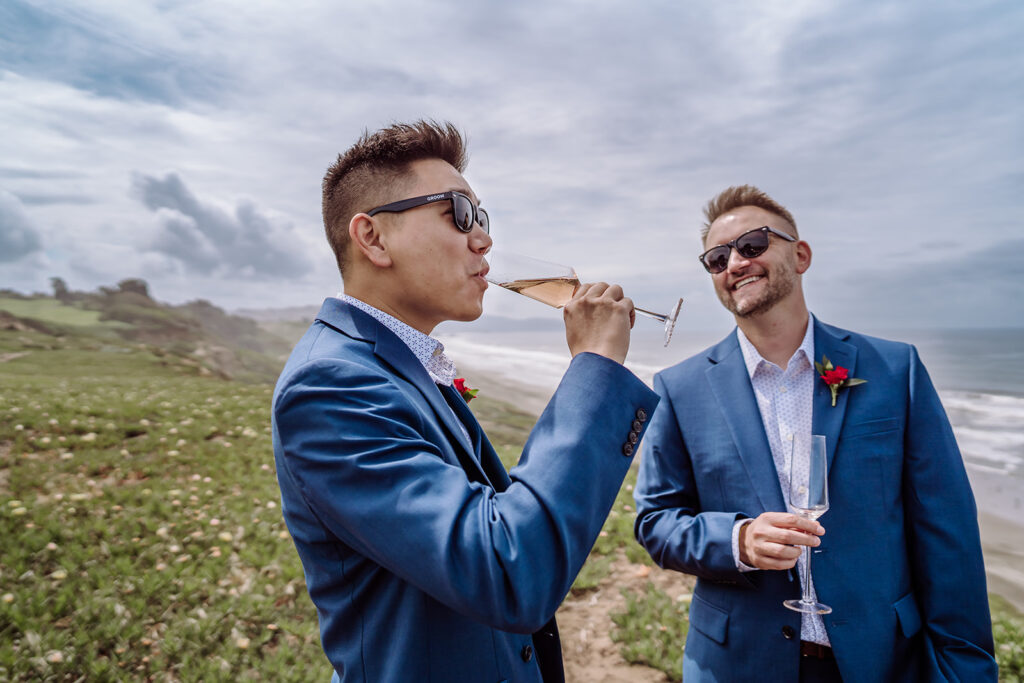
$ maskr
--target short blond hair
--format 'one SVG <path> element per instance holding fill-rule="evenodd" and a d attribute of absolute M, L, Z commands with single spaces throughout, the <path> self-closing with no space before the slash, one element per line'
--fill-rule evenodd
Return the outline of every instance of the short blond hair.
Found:
<path fill-rule="evenodd" d="M 757 187 L 750 185 L 740 185 L 727 188 L 721 192 L 707 203 L 703 210 L 706 221 L 701 228 L 701 236 L 702 242 L 706 240 L 711 224 L 721 216 L 741 207 L 748 206 L 757 207 L 774 214 L 786 220 L 792 227 L 794 232 L 793 236 L 799 238 L 795 221 L 791 213 L 783 206 Z"/>

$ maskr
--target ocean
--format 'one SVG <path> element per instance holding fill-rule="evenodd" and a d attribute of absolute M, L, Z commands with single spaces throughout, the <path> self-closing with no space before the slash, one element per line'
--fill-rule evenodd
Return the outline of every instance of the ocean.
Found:
<path fill-rule="evenodd" d="M 870 335 L 914 343 L 935 384 L 952 425 L 981 509 L 1019 523 L 1024 516 L 1024 329 L 998 330 L 867 330 Z M 473 331 L 471 324 L 438 331 L 438 335 L 457 364 L 464 360 L 510 382 L 553 391 L 570 360 L 563 333 L 559 330 Z M 678 329 L 669 347 L 663 347 L 658 327 L 638 319 L 626 365 L 649 385 L 655 373 L 700 351 L 724 337 L 728 330 L 701 332 Z"/>

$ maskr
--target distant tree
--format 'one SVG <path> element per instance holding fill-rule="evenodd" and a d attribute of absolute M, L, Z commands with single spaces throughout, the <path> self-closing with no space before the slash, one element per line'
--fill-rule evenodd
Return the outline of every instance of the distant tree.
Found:
<path fill-rule="evenodd" d="M 121 292 L 138 294 L 146 298 L 151 298 L 148 291 L 148 285 L 145 280 L 137 278 L 129 278 L 118 281 L 118 287 Z"/>
<path fill-rule="evenodd" d="M 54 293 L 54 297 L 58 300 L 65 303 L 71 301 L 73 297 L 71 292 L 67 286 L 66 282 L 61 277 L 50 277 L 50 283 Z"/>

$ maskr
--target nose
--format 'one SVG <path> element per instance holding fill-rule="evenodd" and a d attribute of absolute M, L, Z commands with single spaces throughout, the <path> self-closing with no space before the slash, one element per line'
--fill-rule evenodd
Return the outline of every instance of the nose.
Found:
<path fill-rule="evenodd" d="M 726 271 L 733 272 L 741 269 L 749 265 L 750 260 L 742 256 L 736 248 L 731 248 Z"/>
<path fill-rule="evenodd" d="M 469 247 L 474 253 L 485 254 L 492 248 L 493 241 L 489 234 L 482 229 L 477 222 L 474 226 L 469 235 Z"/>

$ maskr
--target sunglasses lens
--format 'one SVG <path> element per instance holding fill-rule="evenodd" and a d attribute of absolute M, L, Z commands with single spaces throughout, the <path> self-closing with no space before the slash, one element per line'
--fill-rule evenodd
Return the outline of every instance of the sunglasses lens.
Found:
<path fill-rule="evenodd" d="M 769 247 L 769 240 L 768 236 L 764 230 L 757 230 L 746 233 L 736 240 L 736 248 L 739 254 L 745 258 L 753 258 L 763 253 Z"/>
<path fill-rule="evenodd" d="M 477 220 L 484 232 L 489 234 L 489 217 L 487 213 L 484 209 L 477 207 Z"/>
<path fill-rule="evenodd" d="M 703 261 L 707 270 L 712 273 L 719 273 L 725 270 L 728 264 L 730 249 L 728 246 L 721 245 L 714 248 L 705 253 Z"/>
<path fill-rule="evenodd" d="M 472 204 L 468 198 L 461 195 L 453 195 L 453 201 L 454 220 L 458 229 L 464 232 L 471 232 L 473 221 L 473 208 Z"/>

